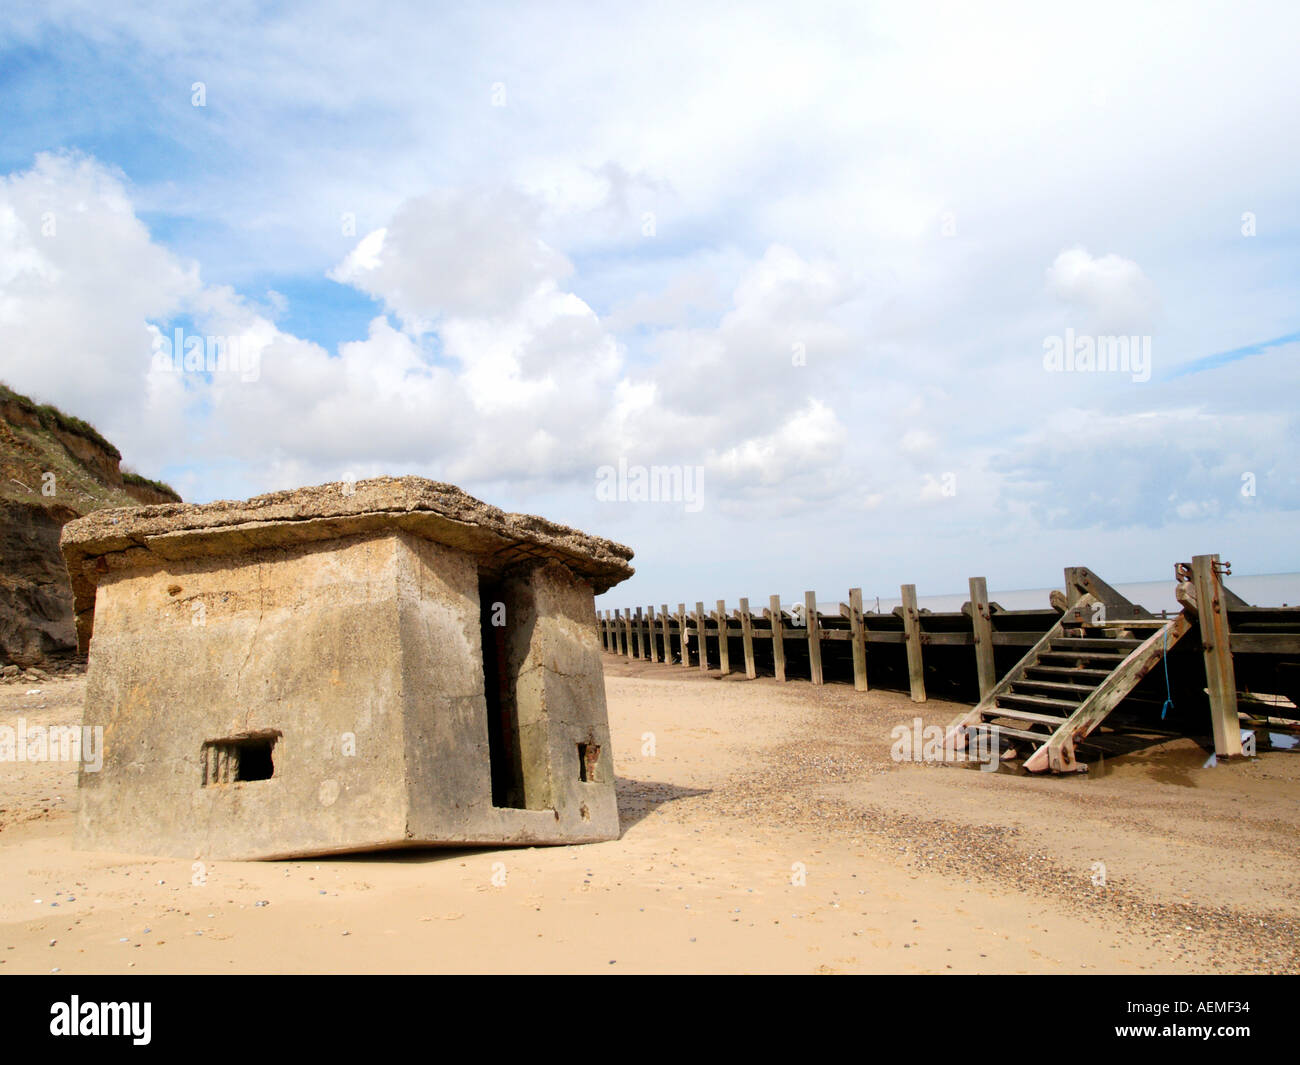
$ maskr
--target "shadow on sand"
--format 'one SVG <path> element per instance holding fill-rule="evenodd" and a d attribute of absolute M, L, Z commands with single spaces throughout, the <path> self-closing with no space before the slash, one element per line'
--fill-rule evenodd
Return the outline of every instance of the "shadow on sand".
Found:
<path fill-rule="evenodd" d="M 361 866 L 385 864 L 419 864 L 463 860 L 467 857 L 493 851 L 505 853 L 517 851 L 519 847 L 494 844 L 472 846 L 457 845 L 425 845 L 329 855 L 316 858 L 286 859 L 298 862 L 324 861 Z M 620 835 L 667 803 L 710 793 L 708 789 L 694 789 L 653 781 L 640 781 L 617 776 L 616 787 L 620 818 Z"/>

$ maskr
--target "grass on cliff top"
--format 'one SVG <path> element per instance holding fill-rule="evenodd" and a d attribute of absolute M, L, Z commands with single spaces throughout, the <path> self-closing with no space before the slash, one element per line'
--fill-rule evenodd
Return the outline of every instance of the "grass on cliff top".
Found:
<path fill-rule="evenodd" d="M 28 396 L 18 393 L 0 382 L 0 403 L 13 403 L 21 409 L 36 416 L 44 427 L 52 431 L 56 429 L 81 437 L 97 445 L 115 458 L 120 459 L 122 453 L 92 426 L 84 420 L 67 414 L 50 404 L 38 404 Z"/>
<path fill-rule="evenodd" d="M 182 502 L 180 495 L 169 485 L 161 481 L 145 477 L 128 468 L 122 468 L 121 472 L 124 483 L 151 489 L 155 491 L 175 497 L 176 502 Z"/>
<path fill-rule="evenodd" d="M 40 493 L 42 473 L 54 473 L 59 489 L 57 498 L 81 513 L 107 506 L 139 506 L 139 502 L 120 488 L 104 483 L 96 473 L 71 455 L 53 434 L 56 429 L 89 441 L 120 462 L 120 451 L 84 420 L 68 415 L 51 405 L 40 404 L 0 383 L 0 406 L 12 404 L 28 414 L 34 415 L 46 434 L 31 428 L 3 423 L 11 441 L 19 450 L 12 451 L 4 442 L 5 433 L 0 431 L 0 465 L 6 472 L 0 479 L 0 498 L 27 501 L 45 498 Z M 181 497 L 168 485 L 123 468 L 121 472 L 124 485 L 145 487 L 180 501 Z"/>

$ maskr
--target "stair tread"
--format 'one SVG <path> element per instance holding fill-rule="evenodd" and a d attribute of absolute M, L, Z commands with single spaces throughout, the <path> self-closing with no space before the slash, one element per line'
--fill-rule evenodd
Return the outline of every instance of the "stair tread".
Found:
<path fill-rule="evenodd" d="M 1026 674 L 1033 672 L 1044 672 L 1049 673 L 1053 676 L 1072 676 L 1092 678 L 1098 681 L 1103 680 L 1110 675 L 1111 671 L 1102 669 L 1093 669 L 1046 665 L 1035 665 L 1026 668 Z"/>
<path fill-rule="evenodd" d="M 1012 693 L 1008 692 L 997 696 L 996 704 L 999 709 L 1003 708 L 1002 700 L 1017 700 L 1032 707 L 1037 707 L 1066 710 L 1072 713 L 1082 703 L 1042 696 Z"/>
<path fill-rule="evenodd" d="M 1003 717 L 1018 720 L 1030 721 L 1047 725 L 1058 726 L 1066 722 L 1069 717 L 1043 714 L 1011 708 L 997 707 L 986 712 L 985 717 Z"/>
<path fill-rule="evenodd" d="M 1064 633 L 1053 638 L 1059 640 L 1081 640 L 1115 642 L 1122 642 L 1126 640 L 1137 641 L 1137 637 L 1123 637 L 1105 634 L 1103 630 L 1102 632 L 1091 634 L 1084 633 L 1079 635 Z M 1086 630 L 1089 626 L 1084 626 L 1081 631 Z"/>
<path fill-rule="evenodd" d="M 1047 689 L 1047 695 L 1053 692 L 1090 694 L 1096 690 L 1099 685 L 1093 684 L 1081 684 L 1052 680 L 1046 680 L 1024 677 L 1012 682 L 1012 693 L 1017 695 L 1016 688 L 1021 686 Z"/>
<path fill-rule="evenodd" d="M 1050 642 L 1051 647 L 1063 646 L 1071 650 L 1091 650 L 1108 651 L 1112 649 L 1121 650 L 1131 650 L 1141 645 L 1143 641 L 1136 638 L 1120 637 L 1055 637 Z"/>
<path fill-rule="evenodd" d="M 1042 733 L 1038 733 L 1001 726 L 997 726 L 999 735 L 1012 737 L 1026 739 L 1039 743 L 1045 743 L 1051 738 L 1048 734 Z"/>
<path fill-rule="evenodd" d="M 1070 661 L 1083 661 L 1087 660 L 1119 664 L 1128 656 L 1122 652 L 1113 654 L 1099 651 L 1073 650 L 1048 650 L 1039 655 L 1039 661 L 1049 658 L 1058 658 Z"/>

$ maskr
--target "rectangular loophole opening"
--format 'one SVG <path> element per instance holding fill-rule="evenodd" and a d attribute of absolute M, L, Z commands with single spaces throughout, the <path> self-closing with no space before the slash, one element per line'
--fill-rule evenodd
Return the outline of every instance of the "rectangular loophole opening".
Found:
<path fill-rule="evenodd" d="M 272 779 L 274 775 L 274 748 L 282 733 L 274 731 L 207 741 L 203 745 L 201 753 L 202 769 L 202 786 L 258 781 Z"/>
<path fill-rule="evenodd" d="M 577 742 L 580 781 L 586 783 L 597 783 L 597 765 L 601 747 L 596 743 Z"/>

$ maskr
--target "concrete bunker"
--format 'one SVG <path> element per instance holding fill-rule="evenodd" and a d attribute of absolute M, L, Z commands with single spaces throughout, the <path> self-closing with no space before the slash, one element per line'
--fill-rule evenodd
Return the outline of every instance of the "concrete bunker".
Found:
<path fill-rule="evenodd" d="M 89 653 L 85 724 L 104 726 L 104 767 L 81 773 L 77 842 L 83 848 L 219 859 L 275 858 L 415 845 L 589 842 L 617 837 L 619 829 L 593 596 L 632 574 L 628 548 L 535 517 L 504 513 L 450 486 L 418 478 L 386 478 L 269 494 L 239 503 L 175 504 L 101 511 L 66 525 L 61 544 L 72 580 L 79 642 Z"/>

